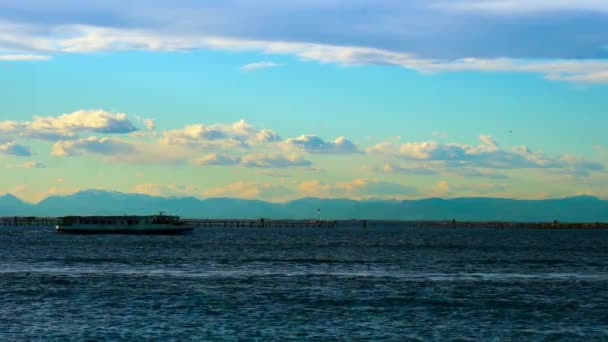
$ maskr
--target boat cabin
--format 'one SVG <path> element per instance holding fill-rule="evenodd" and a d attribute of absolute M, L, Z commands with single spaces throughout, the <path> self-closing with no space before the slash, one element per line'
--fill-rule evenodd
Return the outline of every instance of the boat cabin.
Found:
<path fill-rule="evenodd" d="M 157 224 L 179 224 L 179 216 L 155 215 L 150 216 L 72 216 L 62 217 L 62 226 L 81 225 L 134 225 Z"/>

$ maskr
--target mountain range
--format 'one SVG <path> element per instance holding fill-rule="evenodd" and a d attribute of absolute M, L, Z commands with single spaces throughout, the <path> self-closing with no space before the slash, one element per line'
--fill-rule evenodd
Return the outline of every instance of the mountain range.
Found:
<path fill-rule="evenodd" d="M 608 221 L 608 201 L 589 196 L 581 196 L 558 199 L 526 200 L 495 198 L 459 198 L 447 199 L 433 198 L 414 200 L 363 200 L 304 198 L 282 203 L 275 203 L 256 200 L 225 198 L 200 199 L 192 197 L 162 197 L 139 194 L 132 194 L 99 190 L 87 190 L 64 196 L 51 196 L 37 203 L 28 203 L 10 194 L 0 196 L 0 216 L 56 216 L 79 215 L 144 215 L 162 212 L 189 218 L 262 218 L 312 219 L 317 217 L 317 209 L 320 209 L 322 219 L 375 219 L 398 220 L 438 220 L 447 219 L 485 221 L 491 220 L 510 221 L 546 221 L 587 222 Z"/>

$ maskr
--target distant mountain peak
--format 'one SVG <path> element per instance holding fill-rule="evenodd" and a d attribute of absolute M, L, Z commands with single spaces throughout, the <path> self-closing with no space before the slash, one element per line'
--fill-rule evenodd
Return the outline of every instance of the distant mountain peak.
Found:
<path fill-rule="evenodd" d="M 116 191 L 112 191 L 96 189 L 85 189 L 87 190 L 82 190 L 75 193 L 72 195 L 90 195 L 94 196 L 105 195 L 125 195 L 125 193 L 120 192 Z"/>
<path fill-rule="evenodd" d="M 21 199 L 10 193 L 6 193 L 6 194 L 0 196 L 0 200 L 5 201 L 10 201 L 23 203 L 23 201 Z"/>
<path fill-rule="evenodd" d="M 519 199 L 471 197 L 446 199 L 432 198 L 398 201 L 377 199 L 366 200 L 314 198 L 308 197 L 282 203 L 275 203 L 258 200 L 227 198 L 162 197 L 136 193 L 126 193 L 95 189 L 88 189 L 69 195 L 50 196 L 36 204 L 26 203 L 10 193 L 0 196 L 0 216 L 35 216 L 98 215 L 146 215 L 160 211 L 190 218 L 255 218 L 308 219 L 316 217 L 318 208 L 326 219 L 374 219 L 427 220 L 446 219 L 488 221 L 542 221 L 585 222 L 608 221 L 608 201 L 587 195 L 557 199 L 517 200 Z"/>
<path fill-rule="evenodd" d="M 574 200 L 580 200 L 597 201 L 601 201 L 599 198 L 592 195 L 577 195 L 579 196 L 568 197 L 563 199 Z"/>

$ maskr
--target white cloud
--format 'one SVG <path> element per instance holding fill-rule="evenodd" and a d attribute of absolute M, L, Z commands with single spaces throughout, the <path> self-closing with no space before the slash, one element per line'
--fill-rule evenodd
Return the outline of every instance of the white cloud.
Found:
<path fill-rule="evenodd" d="M 475 146 L 455 143 L 443 144 L 432 141 L 414 142 L 409 142 L 399 145 L 392 142 L 383 142 L 367 149 L 368 153 L 392 155 L 399 158 L 413 161 L 430 163 L 432 170 L 444 171 L 450 168 L 458 168 L 468 170 L 472 168 L 499 169 L 545 169 L 584 176 L 588 175 L 593 172 L 600 172 L 606 169 L 603 164 L 565 155 L 561 156 L 549 156 L 541 152 L 533 151 L 525 146 L 513 147 L 510 151 L 502 149 L 490 136 L 480 135 L 480 144 Z M 499 177 L 502 176 L 486 173 L 487 179 L 492 176 Z M 480 176 L 482 171 L 477 170 Z M 399 167 L 393 169 L 399 171 Z"/>
<path fill-rule="evenodd" d="M 281 137 L 274 131 L 266 129 L 262 129 L 255 134 L 255 138 L 253 139 L 257 142 L 262 143 L 276 142 L 281 140 Z"/>
<path fill-rule="evenodd" d="M 549 12 L 552 11 L 578 10 L 597 12 L 608 12 L 608 3 L 604 0 L 454 0 L 435 1 L 434 6 L 441 8 L 470 11 L 478 11 L 504 13 Z"/>
<path fill-rule="evenodd" d="M 397 173 L 415 175 L 435 175 L 441 173 L 435 168 L 438 166 L 424 165 L 426 166 L 421 165 L 413 166 L 400 165 L 390 164 L 385 164 L 380 171 L 387 173 Z"/>
<path fill-rule="evenodd" d="M 54 27 L 50 30 L 52 34 L 40 34 L 33 28 L 19 28 L 21 35 L 11 35 L 0 36 L 0 51 L 2 47 L 2 41 L 10 42 L 10 46 L 18 42 L 25 50 L 59 53 L 86 53 L 100 51 L 117 51 L 138 50 L 161 51 L 189 51 L 195 49 L 207 49 L 237 51 L 258 51 L 273 55 L 294 55 L 304 60 L 351 65 L 393 65 L 415 70 L 425 73 L 473 71 L 539 73 L 552 80 L 572 80 L 580 82 L 606 82 L 605 78 L 599 76 L 608 69 L 608 61 L 600 59 L 523 59 L 501 58 L 459 58 L 452 60 L 428 58 L 421 58 L 411 53 L 384 49 L 373 47 L 323 44 L 288 41 L 280 41 L 244 39 L 188 33 L 178 34 L 164 33 L 141 29 L 100 27 L 87 25 L 65 25 Z M 491 3 L 507 5 L 511 2 L 478 2 L 478 6 L 484 3 L 487 8 Z M 476 2 L 461 2 L 461 4 L 472 4 Z M 561 6 L 572 3 L 563 1 Z"/>
<path fill-rule="evenodd" d="M 52 147 L 51 154 L 57 156 L 77 156 L 89 154 L 100 155 L 106 162 L 149 165 L 153 164 L 184 164 L 192 158 L 192 151 L 186 149 L 181 146 L 170 146 L 155 142 L 150 143 L 146 142 L 125 140 L 105 137 L 104 138 L 94 137 L 90 137 L 85 139 L 65 140 L 56 142 Z"/>
<path fill-rule="evenodd" d="M 28 127 L 28 123 L 24 123 L 15 121 L 0 121 L 0 132 L 1 132 L 6 135 L 9 134 L 15 134 L 19 133 L 24 130 Z"/>
<path fill-rule="evenodd" d="M 20 54 L 15 54 L 13 55 L 0 55 L 0 61 L 44 61 L 52 59 L 52 57 L 50 56 L 42 55 Z"/>
<path fill-rule="evenodd" d="M 220 129 L 215 127 L 202 125 L 203 124 L 198 124 L 194 125 L 190 125 L 186 126 L 182 129 L 178 129 L 164 132 L 162 141 L 167 144 L 197 144 L 204 142 L 228 139 L 228 135 Z"/>
<path fill-rule="evenodd" d="M 218 153 L 212 153 L 195 160 L 193 161 L 194 165 L 205 166 L 230 166 L 237 165 L 241 162 L 240 158 L 217 154 Z"/>
<path fill-rule="evenodd" d="M 266 168 L 277 168 L 300 167 L 307 167 L 312 165 L 311 161 L 303 159 L 296 155 L 289 155 L 273 154 L 269 155 L 261 154 L 256 154 L 254 155 L 249 155 L 242 157 L 240 165 L 245 167 Z"/>
<path fill-rule="evenodd" d="M 132 132 L 138 130 L 124 113 L 112 113 L 100 109 L 96 110 L 81 110 L 66 114 L 54 117 L 36 117 L 31 121 L 26 122 L 8 121 L 0 121 L 0 132 L 9 135 L 20 136 L 53 141 L 61 139 L 73 139 L 77 138 L 77 133 L 86 131 L 98 133 L 111 134 L 123 134 Z"/>
<path fill-rule="evenodd" d="M 303 135 L 296 138 L 289 138 L 284 143 L 285 146 L 293 148 L 301 149 L 309 153 L 328 154 L 358 154 L 362 153 L 354 143 L 342 136 L 337 138 L 333 141 L 326 141 L 315 135 Z"/>
<path fill-rule="evenodd" d="M 86 153 L 105 155 L 110 155 L 132 154 L 137 151 L 133 144 L 120 140 L 109 138 L 90 137 L 86 139 L 59 141 L 53 145 L 51 154 L 55 156 L 77 156 Z"/>
<path fill-rule="evenodd" d="M 163 136 L 161 142 L 168 145 L 184 145 L 192 147 L 207 147 L 226 148 L 226 149 L 238 147 L 243 148 L 247 148 L 255 144 L 271 142 L 281 139 L 276 132 L 269 130 L 258 130 L 243 119 L 232 124 L 227 125 L 223 124 L 206 125 L 202 124 L 187 125 L 183 128 L 163 132 Z"/>
<path fill-rule="evenodd" d="M 608 83 L 608 71 L 600 71 L 584 74 L 572 75 L 566 76 L 558 74 L 554 75 L 549 75 L 548 78 L 555 80 L 562 80 L 574 82 L 595 83 Z"/>
<path fill-rule="evenodd" d="M 268 154 L 252 154 L 241 157 L 234 157 L 213 153 L 193 161 L 194 165 L 207 166 L 240 166 L 248 168 L 277 168 L 300 167 L 305 167 L 313 165 L 311 161 L 303 159 L 296 155 Z"/>
<path fill-rule="evenodd" d="M 283 64 L 272 62 L 266 61 L 262 61 L 260 62 L 252 63 L 241 66 L 240 70 L 247 71 L 254 71 L 259 69 L 274 68 L 281 66 L 283 66 Z"/>
<path fill-rule="evenodd" d="M 34 131 L 60 131 L 58 132 L 90 131 L 100 133 L 122 134 L 132 132 L 137 130 L 131 121 L 129 121 L 125 113 L 112 113 L 98 109 L 96 110 L 81 110 L 55 117 L 37 117 L 30 123 L 29 128 Z"/>

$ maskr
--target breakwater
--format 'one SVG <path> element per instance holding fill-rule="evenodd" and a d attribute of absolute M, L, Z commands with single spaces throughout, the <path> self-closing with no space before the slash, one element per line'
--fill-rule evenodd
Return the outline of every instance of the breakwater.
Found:
<path fill-rule="evenodd" d="M 364 227 L 372 227 L 378 225 L 398 225 L 424 227 L 468 228 L 483 228 L 506 229 L 608 229 L 608 222 L 561 222 L 557 221 L 547 222 L 524 222 L 502 221 L 468 221 L 446 220 L 418 220 L 414 221 L 408 220 L 353 220 L 349 221 L 340 221 L 340 225 L 351 221 L 351 224 L 360 224 Z"/>
<path fill-rule="evenodd" d="M 289 228 L 289 227 L 330 228 L 336 226 L 338 221 L 332 220 L 290 220 L 286 219 L 280 220 L 267 219 L 261 218 L 263 219 L 188 219 L 182 220 L 186 223 L 197 227 L 225 227 L 262 228 L 278 227 Z"/>
<path fill-rule="evenodd" d="M 313 228 L 332 228 L 338 226 L 359 226 L 363 228 L 371 228 L 384 225 L 412 227 L 435 227 L 458 228 L 487 228 L 510 229 L 608 229 L 608 222 L 520 222 L 498 221 L 468 221 L 446 220 L 323 220 L 308 220 L 274 219 L 263 218 L 261 219 L 181 219 L 187 224 L 201 228 L 221 227 L 230 228 L 269 228 L 273 227 L 284 228 L 298 227 Z M 35 226 L 55 226 L 61 223 L 62 218 L 58 217 L 0 217 L 0 227 Z"/>
<path fill-rule="evenodd" d="M 334 220 L 275 220 L 261 218 L 263 219 L 182 219 L 181 221 L 189 225 L 197 227 L 239 227 L 248 228 L 293 227 L 308 227 L 329 228 L 334 227 L 338 222 Z M 37 226 L 58 226 L 62 221 L 62 217 L 0 217 L 0 227 Z"/>
<path fill-rule="evenodd" d="M 302 227 L 309 228 L 332 228 L 338 226 L 359 226 L 363 228 L 372 228 L 376 226 L 385 225 L 411 227 L 435 227 L 458 228 L 540 229 L 608 229 L 608 222 L 519 222 L 497 221 L 468 221 L 446 220 L 316 220 L 312 219 L 308 220 L 273 219 L 261 218 L 263 219 L 182 219 L 188 224 L 200 228 L 220 227 L 229 228 L 269 228 L 273 227 L 280 228 Z M 12 217 L 0 217 L 0 227 L 55 226 L 61 222 L 61 217 L 24 217 L 14 216 Z"/>

